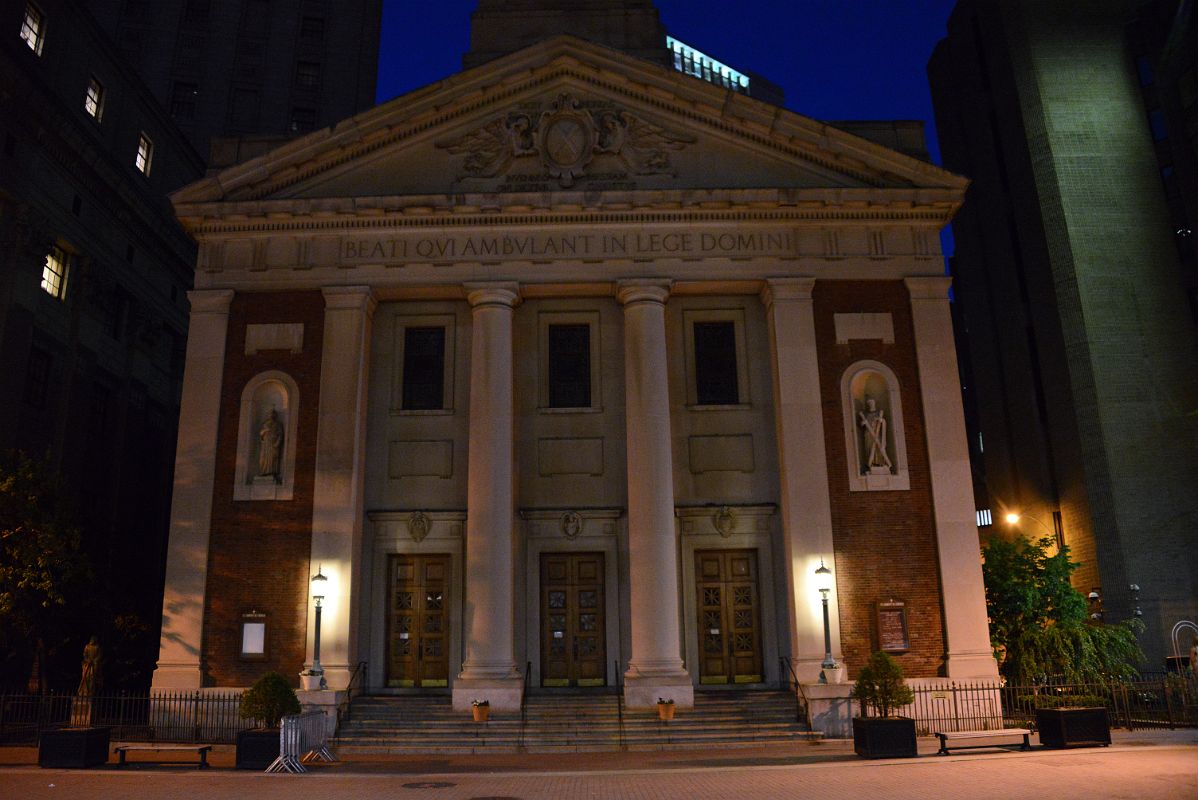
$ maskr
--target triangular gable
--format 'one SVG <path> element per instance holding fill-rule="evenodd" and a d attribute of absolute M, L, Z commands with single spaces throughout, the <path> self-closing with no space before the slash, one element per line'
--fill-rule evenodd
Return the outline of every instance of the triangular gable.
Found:
<path fill-rule="evenodd" d="M 179 190 L 173 197 L 175 204 L 365 196 L 526 192 L 571 189 L 585 191 L 683 189 L 919 188 L 964 190 L 965 178 L 811 119 L 720 88 L 653 63 L 563 35 L 401 97 Z"/>

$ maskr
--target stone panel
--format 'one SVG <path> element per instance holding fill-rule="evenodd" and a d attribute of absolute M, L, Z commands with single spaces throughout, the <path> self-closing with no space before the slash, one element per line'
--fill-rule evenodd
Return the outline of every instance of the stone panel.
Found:
<path fill-rule="evenodd" d="M 689 463 L 691 472 L 697 474 L 706 472 L 729 471 L 752 473 L 755 469 L 753 438 L 750 434 L 733 435 L 689 436 Z"/>
<path fill-rule="evenodd" d="M 449 478 L 453 475 L 453 440 L 395 440 L 389 443 L 388 476 L 392 479 L 411 477 L 426 477 Z"/>
<path fill-rule="evenodd" d="M 587 475 L 598 476 L 604 474 L 603 441 L 601 437 L 590 438 L 542 438 L 537 441 L 538 467 L 540 476 L 571 475 Z"/>

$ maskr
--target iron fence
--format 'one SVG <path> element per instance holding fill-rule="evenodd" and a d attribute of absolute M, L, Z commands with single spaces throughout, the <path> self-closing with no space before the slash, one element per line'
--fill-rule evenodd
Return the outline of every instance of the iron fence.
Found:
<path fill-rule="evenodd" d="M 920 735 L 941 731 L 983 730 L 1006 728 L 1034 728 L 1037 709 L 1073 706 L 1102 706 L 1107 708 L 1112 726 L 1130 729 L 1198 727 L 1198 684 L 1192 674 L 1173 674 L 1150 680 L 1086 683 L 1059 683 L 1025 686 L 980 682 L 952 682 L 946 685 L 916 687 L 914 702 L 899 713 L 915 718 Z"/>
<path fill-rule="evenodd" d="M 83 697 L 72 694 L 0 694 L 0 744 L 35 744 L 42 731 L 84 725 L 112 727 L 111 738 L 116 741 L 199 743 L 235 743 L 238 731 L 256 726 L 255 721 L 240 719 L 240 692 L 154 692 L 150 694 L 102 695 Z"/>

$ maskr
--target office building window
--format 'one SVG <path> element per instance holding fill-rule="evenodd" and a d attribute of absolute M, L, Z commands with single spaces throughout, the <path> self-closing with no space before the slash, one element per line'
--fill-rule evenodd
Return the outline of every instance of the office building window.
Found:
<path fill-rule="evenodd" d="M 547 334 L 547 362 L 548 408 L 586 408 L 592 406 L 591 383 L 591 347 L 590 343 L 591 325 L 585 324 L 549 324 Z"/>
<path fill-rule="evenodd" d="M 97 121 L 101 120 L 103 112 L 105 95 L 103 86 L 95 77 L 91 77 L 85 93 L 84 107 L 87 114 Z"/>
<path fill-rule="evenodd" d="M 27 3 L 19 35 L 34 53 L 40 56 L 42 52 L 45 38 L 46 22 L 45 16 L 37 6 L 32 3 Z"/>
<path fill-rule="evenodd" d="M 135 161 L 135 166 L 139 171 L 148 176 L 152 167 L 153 149 L 153 142 L 143 131 L 139 136 Z"/>
<path fill-rule="evenodd" d="M 297 62 L 295 82 L 297 86 L 311 89 L 318 88 L 320 84 L 320 65 L 318 62 L 306 61 Z"/>
<path fill-rule="evenodd" d="M 300 31 L 300 41 L 306 44 L 319 44 L 323 41 L 324 33 L 324 19 L 319 17 L 304 16 L 301 20 Z"/>
<path fill-rule="evenodd" d="M 731 405 L 739 402 L 736 336 L 734 321 L 697 322 L 693 324 L 696 394 L 698 405 Z"/>
<path fill-rule="evenodd" d="M 1149 121 L 1151 133 L 1154 141 L 1165 141 L 1168 137 L 1168 131 L 1164 115 L 1162 109 L 1154 109 L 1149 112 Z"/>
<path fill-rule="evenodd" d="M 46 293 L 59 300 L 64 299 L 70 258 L 68 254 L 55 245 L 46 256 L 42 272 L 41 287 Z"/>
<path fill-rule="evenodd" d="M 314 109 L 297 107 L 292 109 L 291 120 L 291 130 L 295 132 L 304 132 L 314 130 L 316 122 L 316 113 Z"/>
<path fill-rule="evenodd" d="M 194 83 L 177 81 L 173 84 L 170 110 L 173 117 L 179 120 L 191 120 L 195 118 L 198 93 L 198 85 Z"/>
<path fill-rule="evenodd" d="M 446 328 L 441 326 L 431 327 L 408 327 L 404 329 L 403 346 L 402 388 L 402 410 L 438 410 L 444 408 Z"/>

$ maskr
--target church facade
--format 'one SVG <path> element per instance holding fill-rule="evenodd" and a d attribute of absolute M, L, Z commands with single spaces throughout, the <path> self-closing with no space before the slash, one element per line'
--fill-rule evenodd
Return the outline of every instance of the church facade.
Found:
<path fill-rule="evenodd" d="M 518 708 L 525 687 L 622 687 L 631 707 L 670 697 L 687 706 L 696 690 L 785 684 L 790 672 L 814 682 L 829 655 L 852 673 L 878 648 L 893 652 L 913 678 L 993 678 L 968 460 L 939 233 L 961 203 L 967 181 L 922 161 L 759 100 L 575 37 L 557 36 L 412 93 L 189 186 L 172 197 L 180 219 L 199 245 L 182 407 L 161 649 L 155 687 L 246 686 L 268 668 L 294 675 L 314 662 L 316 601 L 321 594 L 320 660 L 330 690 L 343 689 L 360 663 L 368 692 L 451 692 L 458 708 L 485 697 L 497 708 Z M 828 600 L 831 647 L 826 649 L 821 597 Z M 831 569 L 832 586 L 821 595 L 819 566 Z"/>

